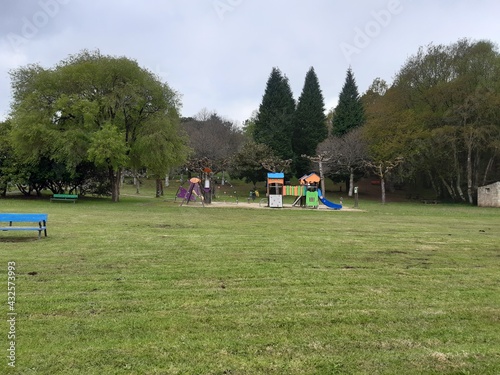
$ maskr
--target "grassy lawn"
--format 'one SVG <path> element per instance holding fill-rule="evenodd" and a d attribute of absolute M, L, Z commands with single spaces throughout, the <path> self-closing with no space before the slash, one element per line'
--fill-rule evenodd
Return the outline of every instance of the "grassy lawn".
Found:
<path fill-rule="evenodd" d="M 130 190 L 117 205 L 105 199 L 83 198 L 75 204 L 38 200 L 0 199 L 0 212 L 48 212 L 48 237 L 37 240 L 37 232 L 0 232 L 0 273 L 4 287 L 2 351 L 8 353 L 7 263 L 16 263 L 16 368 L 10 368 L 5 353 L 0 367 L 1 374 L 353 374 L 500 374 L 500 210 L 456 205 L 426 205 L 414 203 L 381 204 L 360 200 L 361 212 L 296 209 L 245 209 L 246 194 L 238 206 L 204 208 L 194 204 L 182 207 L 171 199 L 156 199 L 143 195 L 135 196 Z"/>

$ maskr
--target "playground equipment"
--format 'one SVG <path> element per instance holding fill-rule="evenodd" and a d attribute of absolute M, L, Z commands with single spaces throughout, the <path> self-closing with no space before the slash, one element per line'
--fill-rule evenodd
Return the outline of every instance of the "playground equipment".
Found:
<path fill-rule="evenodd" d="M 189 180 L 190 184 L 187 190 L 181 186 L 180 186 L 177 192 L 176 197 L 182 198 L 181 207 L 184 203 L 188 204 L 195 201 L 199 198 L 203 207 L 204 207 L 204 197 L 202 193 L 201 180 L 198 178 L 194 177 Z"/>
<path fill-rule="evenodd" d="M 284 173 L 268 173 L 267 178 L 267 186 L 268 206 L 272 208 L 283 208 L 283 199 Z"/>
<path fill-rule="evenodd" d="M 306 195 L 307 191 L 307 187 L 303 185 L 301 186 L 287 186 L 289 185 L 283 187 L 283 196 L 292 196 L 297 197 L 293 203 L 292 206 L 301 205 L 299 206 L 304 206 L 305 204 L 304 199 Z"/>
<path fill-rule="evenodd" d="M 340 204 L 336 204 L 327 200 L 322 194 L 321 189 L 318 188 L 317 191 L 319 196 L 319 200 L 326 206 L 329 208 L 336 210 L 342 209 L 342 205 Z"/>
<path fill-rule="evenodd" d="M 209 204 L 213 203 L 212 202 L 212 184 L 211 177 L 212 171 L 213 170 L 208 167 L 206 167 L 202 169 L 203 174 L 204 188 L 202 191 L 203 197 L 205 202 Z M 201 185 L 201 180 L 200 183 Z"/>
<path fill-rule="evenodd" d="M 299 206 L 302 207 L 317 208 L 319 205 L 318 195 L 317 190 L 317 186 L 320 180 L 319 176 L 314 173 L 304 176 L 299 179 L 300 186 L 284 186 L 283 191 L 283 196 L 292 196 L 297 197 L 291 206 L 301 205 Z"/>
<path fill-rule="evenodd" d="M 317 208 L 319 206 L 318 195 L 318 185 L 321 180 L 319 176 L 314 173 L 308 174 L 310 175 L 305 175 L 299 179 L 299 184 L 307 186 L 305 197 L 305 207 Z"/>
<path fill-rule="evenodd" d="M 318 208 L 320 202 L 330 209 L 338 210 L 342 208 L 342 205 L 331 202 L 325 199 L 321 191 L 318 187 L 321 179 L 317 174 L 313 173 L 304 176 L 299 179 L 300 186 L 284 185 L 284 173 L 268 173 L 267 184 L 268 207 L 283 207 L 283 196 L 292 196 L 297 197 L 291 206 L 301 205 L 299 207 Z"/>
<path fill-rule="evenodd" d="M 318 185 L 321 180 L 319 176 L 315 173 L 310 173 L 312 174 L 302 176 L 299 180 L 300 185 Z"/>

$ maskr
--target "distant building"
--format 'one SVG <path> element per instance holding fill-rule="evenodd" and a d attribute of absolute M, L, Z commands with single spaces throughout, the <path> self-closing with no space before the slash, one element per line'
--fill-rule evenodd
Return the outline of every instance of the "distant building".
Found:
<path fill-rule="evenodd" d="M 478 188 L 478 206 L 483 207 L 500 207 L 500 181 L 489 185 L 483 186 Z"/>

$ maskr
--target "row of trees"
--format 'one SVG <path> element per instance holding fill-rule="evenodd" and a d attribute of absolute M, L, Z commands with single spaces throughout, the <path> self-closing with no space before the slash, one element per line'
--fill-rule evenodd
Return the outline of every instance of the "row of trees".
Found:
<path fill-rule="evenodd" d="M 364 137 L 367 142 L 371 159 L 382 177 L 384 169 L 400 160 L 399 179 L 406 182 L 424 183 L 432 187 L 438 196 L 464 202 L 475 203 L 477 187 L 500 179 L 500 172 L 497 161 L 500 148 L 500 55 L 496 46 L 488 41 L 471 42 L 465 39 L 450 45 L 431 45 L 421 49 L 404 64 L 390 87 L 382 81 L 375 81 L 363 98 L 367 115 Z"/>
<path fill-rule="evenodd" d="M 194 151 L 187 165 L 187 169 L 196 170 L 208 167 L 215 172 L 229 170 L 233 177 L 243 178 L 254 183 L 265 180 L 267 171 L 285 170 L 289 175 L 301 176 L 311 171 L 310 157 L 315 154 L 318 144 L 328 136 L 328 127 L 323 98 L 318 79 L 313 68 L 307 72 L 302 93 L 296 103 L 287 78 L 278 68 L 273 68 L 268 80 L 262 102 L 252 119 L 245 122 L 244 129 L 237 128 L 229 121 L 223 119 L 215 113 L 204 110 L 194 117 L 181 120 L 183 127 L 189 135 L 190 144 Z"/>
<path fill-rule="evenodd" d="M 111 193 L 114 201 L 118 201 L 120 181 L 124 171 L 134 174 L 144 170 L 159 183 L 177 167 L 194 174 L 209 167 L 213 172 L 228 171 L 233 175 L 255 183 L 264 180 L 266 171 L 283 171 L 299 177 L 316 169 L 316 162 L 321 161 L 325 174 L 333 179 L 348 182 L 350 196 L 356 178 L 368 172 L 381 178 L 383 199 L 386 182 L 433 187 L 437 196 L 473 203 L 478 186 L 500 179 L 498 156 L 500 145 L 500 59 L 497 47 L 488 41 L 461 40 L 451 45 L 432 45 L 422 48 L 405 62 L 391 85 L 378 78 L 360 97 L 352 70 L 348 69 L 337 107 L 325 116 L 324 99 L 313 67 L 307 72 L 301 96 L 295 102 L 287 77 L 277 68 L 272 68 L 259 109 L 241 128 L 213 112 L 204 110 L 192 118 L 179 118 L 180 102 L 178 93 L 132 60 L 101 55 L 97 52 L 84 51 L 63 61 L 50 70 L 32 64 L 12 72 L 13 103 L 11 117 L 0 125 L 0 188 L 4 194 L 8 186 L 14 184 L 26 194 L 48 188 L 54 192 L 78 188 L 80 192 Z"/>
<path fill-rule="evenodd" d="M 292 173 L 300 176 L 310 171 L 309 161 L 302 155 L 314 155 L 317 145 L 328 136 L 324 104 L 324 100 L 317 76 L 313 68 L 307 72 L 302 92 L 296 104 L 287 77 L 283 75 L 278 68 L 273 68 L 266 87 L 261 104 L 255 118 L 249 125 L 248 133 L 256 143 L 267 145 L 273 152 L 276 157 L 292 161 Z"/>
<path fill-rule="evenodd" d="M 259 110 L 252 119 L 246 122 L 246 133 L 251 140 L 237 157 L 236 169 L 240 171 L 240 175 L 254 182 L 263 177 L 263 171 L 251 171 L 264 165 L 286 170 L 291 175 L 300 177 L 316 168 L 319 161 L 324 162 L 326 172 L 335 180 L 344 181 L 353 186 L 354 173 L 358 168 L 360 158 L 364 160 L 366 153 L 364 147 L 362 153 L 358 152 L 355 161 L 348 156 L 355 149 L 361 152 L 360 145 L 365 144 L 357 138 L 339 150 L 338 145 L 346 142 L 340 138 L 362 126 L 365 121 L 364 110 L 352 70 L 348 69 L 337 107 L 329 115 L 325 115 L 324 100 L 317 76 L 313 67 L 307 72 L 302 92 L 297 102 L 293 98 L 288 80 L 277 67 L 272 69 Z M 273 163 L 263 162 L 264 159 L 275 159 Z M 254 158 L 252 163 L 242 163 Z M 262 158 L 256 160 L 257 154 Z M 345 139 L 354 138 L 350 136 Z M 348 149 L 352 146 L 353 150 Z"/>
<path fill-rule="evenodd" d="M 472 41 L 464 39 L 450 45 L 431 45 L 422 48 L 405 62 L 391 86 L 377 77 L 363 96 L 359 95 L 352 70 L 348 70 L 345 82 L 339 97 L 338 105 L 325 121 L 321 91 L 313 68 L 308 72 L 302 93 L 296 104 L 293 99 L 287 78 L 275 67 L 272 71 L 257 115 L 247 123 L 250 136 L 263 154 L 271 152 L 279 158 L 291 160 L 291 172 L 298 176 L 311 170 L 310 160 L 322 161 L 325 173 L 333 179 L 346 180 L 351 195 L 355 178 L 366 173 L 375 174 L 381 181 L 383 202 L 386 182 L 433 188 L 438 197 L 475 204 L 477 187 L 500 179 L 498 160 L 500 144 L 500 57 L 497 46 L 488 41 Z M 246 160 L 250 156 L 246 149 Z"/>

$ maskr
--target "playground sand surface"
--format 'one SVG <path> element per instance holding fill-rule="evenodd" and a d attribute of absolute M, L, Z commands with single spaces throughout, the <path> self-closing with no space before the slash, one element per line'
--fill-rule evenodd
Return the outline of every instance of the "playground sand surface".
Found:
<path fill-rule="evenodd" d="M 359 209 L 350 207 L 343 207 L 342 209 L 338 210 L 331 209 L 321 203 L 317 208 L 308 208 L 296 206 L 293 206 L 289 204 L 285 204 L 282 208 L 272 208 L 268 207 L 266 202 L 261 203 L 257 202 L 241 202 L 237 203 L 233 202 L 214 201 L 210 204 L 205 204 L 203 207 L 199 201 L 197 202 L 191 202 L 188 204 L 184 203 L 182 206 L 184 207 L 211 208 L 217 207 L 222 208 L 236 208 L 259 209 L 282 209 L 305 210 L 320 210 L 333 211 L 342 212 L 340 211 L 349 212 L 366 212 L 366 210 Z M 164 202 L 178 203 L 180 204 L 183 200 L 175 200 L 165 199 Z M 122 194 L 122 196 L 128 196 L 133 197 L 136 195 L 128 194 Z M 156 199 L 152 197 L 145 197 L 147 198 Z"/>
<path fill-rule="evenodd" d="M 339 210 L 330 209 L 324 205 L 320 205 L 316 208 L 307 208 L 296 206 L 288 205 L 284 204 L 282 208 L 270 208 L 265 204 L 267 203 L 249 202 L 234 203 L 228 202 L 214 202 L 214 201 L 210 204 L 205 204 L 205 207 L 209 208 L 212 207 L 220 207 L 237 208 L 260 209 L 282 209 L 305 210 L 315 210 L 315 209 L 340 212 L 343 211 L 357 211 L 362 212 L 365 210 L 355 209 L 357 208 L 344 207 Z M 186 206 L 194 207 L 193 206 L 199 207 L 202 205 L 198 204 L 190 204 Z"/>

